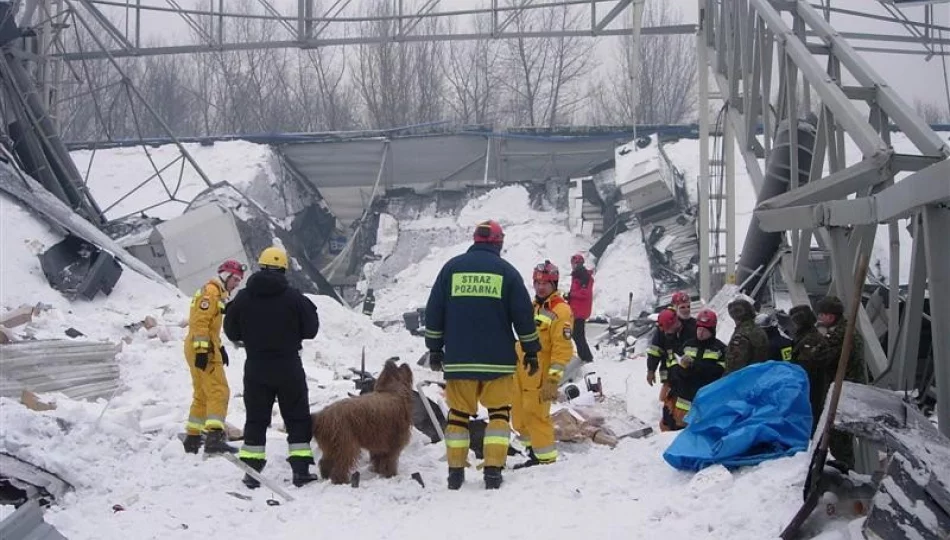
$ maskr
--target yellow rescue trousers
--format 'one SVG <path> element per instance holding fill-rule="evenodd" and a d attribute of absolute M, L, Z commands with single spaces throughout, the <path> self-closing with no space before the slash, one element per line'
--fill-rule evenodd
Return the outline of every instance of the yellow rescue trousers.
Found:
<path fill-rule="evenodd" d="M 510 437 L 510 413 L 515 391 L 514 375 L 506 375 L 495 379 L 485 381 L 481 380 L 449 379 L 446 383 L 445 395 L 449 409 L 445 439 L 447 450 L 447 459 L 449 468 L 462 468 L 468 465 L 467 459 L 470 443 L 469 428 L 469 419 L 477 414 L 479 402 L 487 408 L 489 415 L 489 421 L 485 431 L 483 455 L 485 467 L 505 467 Z"/>
<path fill-rule="evenodd" d="M 224 424 L 227 413 L 230 392 L 223 364 L 219 354 L 215 354 L 209 358 L 205 371 L 195 367 L 193 355 L 186 354 L 186 361 L 189 367 L 193 386 L 193 396 L 186 428 L 187 435 L 196 435 L 211 429 L 224 429 Z"/>
<path fill-rule="evenodd" d="M 519 435 L 519 441 L 526 450 L 533 450 L 535 456 L 541 463 L 550 463 L 556 461 L 557 455 L 554 426 L 550 414 L 551 402 L 541 399 L 540 387 L 546 370 L 539 369 L 535 375 L 529 376 L 524 369 L 519 369 L 516 373 L 518 399 L 515 400 L 512 412 L 513 426 Z"/>

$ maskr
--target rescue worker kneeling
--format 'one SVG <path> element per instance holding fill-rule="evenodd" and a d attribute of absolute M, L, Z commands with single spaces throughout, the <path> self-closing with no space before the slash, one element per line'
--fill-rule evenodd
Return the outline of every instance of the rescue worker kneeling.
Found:
<path fill-rule="evenodd" d="M 725 357 L 726 345 L 715 337 L 717 322 L 717 315 L 713 310 L 703 309 L 696 317 L 696 338 L 684 343 L 683 354 L 677 361 L 671 361 L 668 367 L 668 378 L 670 390 L 666 398 L 665 409 L 670 414 L 664 414 L 663 423 L 664 430 L 679 430 L 686 426 L 684 419 L 691 407 L 691 403 L 700 388 L 720 378 L 725 371 Z"/>
<path fill-rule="evenodd" d="M 551 403 L 557 399 L 559 385 L 566 365 L 573 355 L 572 329 L 573 317 L 570 307 L 558 291 L 559 269 L 548 260 L 534 268 L 533 284 L 536 295 L 533 304 L 535 322 L 542 350 L 538 355 L 539 369 L 532 375 L 520 361 L 516 372 L 517 394 L 512 411 L 513 426 L 519 434 L 519 440 L 528 452 L 529 459 L 513 467 L 515 469 L 541 464 L 553 463 L 557 458 L 554 429 L 550 414 Z M 520 359 L 524 355 L 519 343 L 516 347 Z"/>

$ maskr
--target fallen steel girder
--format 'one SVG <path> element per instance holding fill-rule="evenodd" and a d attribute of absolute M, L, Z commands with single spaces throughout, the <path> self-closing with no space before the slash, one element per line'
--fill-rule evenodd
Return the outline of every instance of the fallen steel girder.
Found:
<path fill-rule="evenodd" d="M 852 275 L 857 253 L 870 253 L 878 224 L 887 224 L 891 240 L 890 257 L 899 258 L 898 219 L 919 220 L 911 288 L 919 296 L 926 288 L 930 293 L 940 431 L 950 433 L 950 298 L 935 301 L 934 296 L 947 297 L 950 250 L 946 249 L 946 229 L 950 226 L 947 205 L 950 148 L 872 68 L 868 62 L 807 1 L 733 0 L 699 0 L 700 21 L 699 58 L 706 58 L 727 108 L 726 117 L 756 191 L 762 190 L 763 176 L 759 160 L 772 152 L 775 125 L 814 113 L 820 122 L 807 184 L 762 202 L 755 211 L 763 230 L 788 232 L 791 248 L 778 267 L 796 303 L 808 301 L 800 287 L 808 248 L 814 236 L 830 253 L 835 275 L 832 287 L 847 305 L 853 292 L 843 280 Z M 861 309 L 857 326 L 865 337 L 867 362 L 874 377 L 892 369 L 905 380 L 911 371 L 903 365 L 919 336 L 911 333 L 919 319 L 905 316 L 899 327 L 892 321 L 887 345 L 891 358 L 877 340 L 866 312 Z M 898 155 L 890 144 L 890 131 L 894 128 L 906 134 L 914 149 Z M 847 160 L 845 139 L 850 138 L 859 150 L 861 160 Z M 803 108 L 798 95 L 808 98 L 812 93 L 821 99 L 814 111 Z M 899 260 L 891 260 L 888 280 L 899 281 Z M 708 92 L 701 91 L 700 110 L 708 110 Z M 896 172 L 913 172 L 909 177 L 895 183 Z M 889 317 L 898 318 L 897 302 L 891 302 Z M 763 125 L 762 144 L 757 146 L 756 127 Z M 822 42 L 818 46 L 805 40 L 814 35 Z M 881 384 L 895 385 L 897 377 L 888 377 Z M 824 68 L 813 55 L 827 57 Z M 706 175 L 708 163 L 700 163 L 700 173 Z M 792 178 L 797 178 L 797 163 L 792 162 Z"/>

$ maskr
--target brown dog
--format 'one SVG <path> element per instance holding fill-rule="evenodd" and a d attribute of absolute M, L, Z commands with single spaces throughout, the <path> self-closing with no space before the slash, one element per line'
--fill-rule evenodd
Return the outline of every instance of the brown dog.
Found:
<path fill-rule="evenodd" d="M 385 365 L 375 383 L 374 392 L 337 401 L 312 415 L 313 434 L 322 453 L 319 463 L 319 470 L 322 477 L 331 479 L 333 484 L 344 484 L 350 481 L 350 474 L 358 459 L 361 448 L 367 449 L 371 455 L 372 470 L 387 478 L 396 475 L 399 455 L 409 441 L 412 426 L 411 415 L 413 407 L 412 372 L 408 365 L 397 366 L 391 359 Z"/>

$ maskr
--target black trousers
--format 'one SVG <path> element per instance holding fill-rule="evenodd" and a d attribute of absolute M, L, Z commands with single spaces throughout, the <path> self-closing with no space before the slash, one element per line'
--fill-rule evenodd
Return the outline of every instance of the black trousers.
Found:
<path fill-rule="evenodd" d="M 244 444 L 250 446 L 265 446 L 267 429 L 270 425 L 275 398 L 287 431 L 287 444 L 309 443 L 312 435 L 308 388 L 302 365 L 298 371 L 294 370 L 280 377 L 266 376 L 258 376 L 252 371 L 246 371 L 244 378 L 244 401 L 246 412 L 246 419 L 244 431 Z"/>
<path fill-rule="evenodd" d="M 572 337 L 576 347 L 577 353 L 580 359 L 585 362 L 593 362 L 593 356 L 586 339 L 585 330 L 586 319 L 575 318 L 574 323 Z"/>

